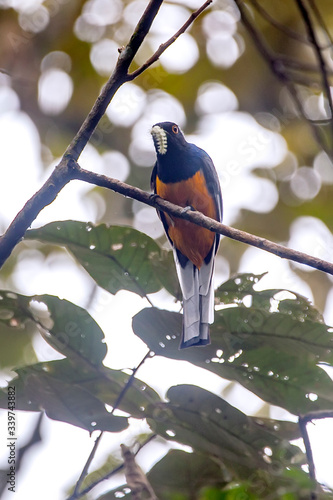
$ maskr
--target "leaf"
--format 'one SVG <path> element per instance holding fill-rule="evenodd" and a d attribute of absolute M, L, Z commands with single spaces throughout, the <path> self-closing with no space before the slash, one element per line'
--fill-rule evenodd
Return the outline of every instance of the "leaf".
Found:
<path fill-rule="evenodd" d="M 175 266 L 173 252 L 162 249 L 160 256 L 157 256 L 151 260 L 152 265 L 159 280 L 163 287 L 173 296 L 178 300 L 182 300 L 182 295 L 178 278 Z"/>
<path fill-rule="evenodd" d="M 0 355 L 0 369 L 11 368 L 29 360 L 31 363 L 37 361 L 37 359 L 32 344 L 33 335 L 35 331 L 35 327 L 27 316 L 21 309 L 19 295 L 9 291 L 1 290 L 0 293 L 0 342 L 1 346 Z"/>
<path fill-rule="evenodd" d="M 59 386 L 68 384 L 91 395 L 102 403 L 114 406 L 119 399 L 119 394 L 123 395 L 117 406 L 122 410 L 137 418 L 144 418 L 146 409 L 152 402 L 160 401 L 158 394 L 146 384 L 134 377 L 129 383 L 129 375 L 119 370 L 114 370 L 102 366 L 75 365 L 69 358 L 47 362 L 43 362 L 16 370 L 19 376 L 10 381 L 8 385 L 14 385 L 16 393 L 16 409 L 23 410 L 37 411 L 44 406 L 44 392 L 35 388 L 31 398 L 31 392 L 27 388 L 26 380 L 31 373 L 40 377 L 44 376 L 50 385 Z M 0 394 L 0 408 L 8 408 L 7 389 L 1 389 Z"/>
<path fill-rule="evenodd" d="M 159 500 L 168 500 L 171 498 L 183 499 L 185 500 L 192 497 L 193 492 L 199 493 L 202 487 L 208 484 L 221 486 L 226 484 L 221 466 L 206 456 L 196 453 L 189 453 L 179 450 L 170 450 L 161 460 L 154 465 L 147 475 L 148 480 L 157 496 Z M 116 488 L 99 498 L 99 500 L 112 500 L 120 497 L 118 492 L 123 492 L 125 496 L 120 498 L 126 498 L 126 485 L 123 485 Z M 171 495 L 178 495 L 174 497 Z"/>
<path fill-rule="evenodd" d="M 48 295 L 40 295 L 33 298 L 32 305 L 45 305 L 49 316 L 46 321 L 39 320 L 42 328 L 46 330 L 45 340 L 53 347 L 64 355 L 74 360 L 84 360 L 94 365 L 101 364 L 107 352 L 107 347 L 105 343 L 104 333 L 96 322 L 86 310 L 66 300 L 62 300 L 57 297 Z"/>
<path fill-rule="evenodd" d="M 41 330 L 48 343 L 68 358 L 46 363 L 39 363 L 16 370 L 19 375 L 9 383 L 15 385 L 16 393 L 16 409 L 38 411 L 43 408 L 50 418 L 65 421 L 91 431 L 95 429 L 108 430 L 118 430 L 127 426 L 114 418 L 105 408 L 105 404 L 118 406 L 136 418 L 144 418 L 146 408 L 151 402 L 160 400 L 156 392 L 144 383 L 135 378 L 131 379 L 129 375 L 118 370 L 112 370 L 103 366 L 102 362 L 106 353 L 106 346 L 104 342 L 104 334 L 92 317 L 83 309 L 65 300 L 61 300 L 56 297 L 45 295 L 30 297 L 1 291 L 0 296 L 4 297 L 0 303 L 0 312 L 6 325 L 13 323 L 12 329 L 20 328 L 28 322 L 33 323 Z M 7 408 L 7 390 L 0 391 L 0 407 Z M 96 422 L 95 427 L 91 423 Z"/>
<path fill-rule="evenodd" d="M 169 402 L 156 404 L 152 412 L 152 417 L 147 420 L 153 431 L 167 439 L 191 446 L 194 450 L 219 459 L 221 463 L 227 466 L 229 470 L 235 471 L 239 477 L 247 478 L 250 472 L 257 469 L 261 469 L 273 474 L 296 461 L 300 463 L 305 463 L 305 458 L 300 449 L 292 445 L 283 437 L 279 433 L 279 427 L 272 428 L 270 422 L 267 426 L 265 419 L 250 417 L 230 405 L 221 398 L 199 387 L 188 385 L 178 385 L 170 388 L 167 394 Z"/>
<path fill-rule="evenodd" d="M 5 291 L 0 291 L 0 316 L 2 315 L 2 323 L 14 330 L 21 330 L 29 323 L 34 323 L 36 327 L 44 332 L 44 339 L 53 347 L 64 355 L 74 359 L 79 359 L 83 362 L 91 364 L 101 364 L 107 352 L 107 348 L 104 342 L 104 334 L 98 325 L 86 310 L 66 300 L 62 300 L 57 297 L 49 295 L 27 296 Z"/>
<path fill-rule="evenodd" d="M 52 369 L 52 364 L 46 363 L 39 363 L 34 365 L 16 369 L 18 376 L 10 382 L 10 385 L 15 387 L 16 397 L 16 409 L 31 410 L 44 410 L 49 418 L 69 423 L 87 430 L 91 432 L 95 430 L 100 430 L 114 432 L 118 432 L 128 427 L 127 418 L 112 415 L 106 409 L 105 404 L 96 397 L 89 391 L 81 385 L 76 383 L 69 379 L 65 381 L 53 376 Z M 4 389 L 0 396 L 0 403 L 1 407 L 7 407 L 5 402 L 6 396 Z M 60 360 L 55 362 L 63 366 L 67 360 Z"/>
<path fill-rule="evenodd" d="M 136 293 L 142 296 L 159 291 L 163 283 L 170 290 L 175 289 L 176 276 L 175 269 L 171 270 L 166 266 L 157 273 L 156 268 L 159 262 L 163 263 L 165 259 L 170 260 L 167 255 L 152 238 L 132 228 L 119 226 L 108 227 L 103 224 L 97 226 L 77 221 L 60 221 L 51 223 L 39 229 L 27 231 L 25 238 L 37 240 L 42 242 L 60 245 L 66 247 L 97 283 L 101 287 L 114 294 L 123 289 Z"/>
<path fill-rule="evenodd" d="M 288 314 L 249 307 L 238 306 L 216 311 L 215 321 L 211 328 L 212 343 L 208 346 L 178 351 L 179 339 L 182 326 L 182 316 L 177 313 L 150 308 L 143 309 L 133 319 L 133 330 L 155 353 L 172 359 L 185 360 L 215 373 L 224 378 L 236 381 L 269 403 L 281 406 L 296 414 L 300 414 L 312 411 L 333 408 L 333 388 L 331 378 L 317 365 L 320 361 L 332 364 L 332 333 L 326 325 L 309 319 L 299 320 Z"/>
<path fill-rule="evenodd" d="M 324 322 L 322 316 L 316 308 L 311 304 L 307 298 L 289 290 L 282 289 L 269 289 L 260 291 L 254 290 L 254 286 L 268 273 L 258 275 L 247 273 L 236 275 L 224 283 L 216 290 L 215 295 L 216 299 L 222 304 L 236 304 L 239 306 L 250 307 L 245 305 L 244 298 L 251 298 L 251 307 L 258 308 L 267 312 L 272 312 L 275 310 L 279 312 L 301 321 L 307 319 L 322 323 Z"/>

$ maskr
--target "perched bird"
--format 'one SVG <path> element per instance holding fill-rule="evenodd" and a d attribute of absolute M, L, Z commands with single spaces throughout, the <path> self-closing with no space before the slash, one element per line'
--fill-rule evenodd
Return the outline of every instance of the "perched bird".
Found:
<path fill-rule="evenodd" d="M 181 130 L 175 123 L 164 122 L 153 125 L 151 131 L 157 156 L 157 160 L 151 176 L 151 185 L 154 192 L 162 198 L 182 207 L 199 211 L 205 215 L 218 221 L 222 221 L 222 198 L 218 177 L 212 160 L 206 152 L 195 145 L 187 142 Z M 168 238 L 173 248 L 175 261 L 183 297 L 183 330 L 180 348 L 196 345 L 205 345 L 210 343 L 209 326 L 214 320 L 214 290 L 213 285 L 214 261 L 220 239 L 219 235 L 183 219 L 173 217 L 159 210 L 159 214 Z"/>

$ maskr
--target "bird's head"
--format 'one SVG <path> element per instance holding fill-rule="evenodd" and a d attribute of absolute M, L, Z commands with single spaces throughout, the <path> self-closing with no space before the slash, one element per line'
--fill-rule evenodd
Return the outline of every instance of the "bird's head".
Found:
<path fill-rule="evenodd" d="M 156 152 L 158 156 L 162 156 L 166 155 L 183 148 L 187 145 L 187 143 L 181 130 L 178 125 L 172 122 L 163 122 L 155 124 L 152 128 L 151 132 L 153 139 Z"/>

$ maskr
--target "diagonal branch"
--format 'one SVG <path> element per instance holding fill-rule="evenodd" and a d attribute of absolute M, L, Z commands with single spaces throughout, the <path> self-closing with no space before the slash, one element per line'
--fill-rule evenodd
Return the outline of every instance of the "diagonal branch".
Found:
<path fill-rule="evenodd" d="M 66 184 L 73 179 L 71 166 L 75 165 L 71 160 L 77 161 L 84 148 L 88 142 L 116 92 L 123 83 L 131 81 L 146 70 L 159 56 L 163 52 L 189 27 L 198 16 L 214 0 L 207 0 L 198 10 L 194 12 L 176 34 L 164 44 L 157 51 L 141 68 L 130 74 L 128 70 L 136 54 L 149 31 L 153 21 L 157 14 L 163 0 L 150 0 L 135 29 L 127 46 L 119 50 L 120 54 L 115 68 L 111 76 L 101 92 L 79 130 L 66 150 L 61 161 L 43 186 L 25 205 L 12 222 L 5 233 L 0 238 L 0 269 L 10 255 L 12 251 L 22 238 L 29 227 L 43 208 L 53 202 L 57 195 Z"/>
<path fill-rule="evenodd" d="M 284 258 L 298 262 L 333 275 L 333 264 L 272 242 L 263 238 L 226 226 L 206 217 L 199 212 L 185 212 L 183 208 L 172 204 L 137 188 L 121 182 L 80 168 L 76 161 L 89 139 L 115 92 L 124 82 L 134 79 L 158 59 L 159 55 L 179 37 L 205 8 L 210 4 L 212 0 L 208 0 L 195 12 L 191 15 L 187 21 L 173 37 L 163 44 L 145 64 L 132 73 L 128 74 L 128 69 L 136 53 L 146 36 L 163 0 L 150 0 L 148 5 L 137 26 L 127 46 L 121 52 L 115 70 L 94 105 L 79 131 L 67 149 L 61 161 L 46 182 L 25 205 L 12 222 L 0 240 L 0 268 L 42 209 L 53 201 L 64 186 L 73 179 L 81 180 L 95 185 L 102 186 L 178 217 L 183 218 L 217 233 L 259 248 Z M 259 49 L 279 77 L 288 86 L 302 113 L 302 108 L 294 88 L 290 83 L 271 52 L 252 25 L 242 5 L 241 0 L 235 0 L 240 10 L 244 23 L 252 35 Z"/>
<path fill-rule="evenodd" d="M 60 165 L 64 172 L 68 171 L 71 180 L 75 179 L 112 190 L 125 196 L 136 200 L 177 217 L 190 221 L 211 231 L 269 252 L 283 258 L 307 265 L 311 267 L 333 275 L 333 264 L 323 260 L 289 248 L 266 239 L 222 224 L 196 211 L 185 211 L 183 207 L 175 205 L 159 197 L 118 180 L 83 169 L 75 161 L 69 160 L 66 165 L 64 160 Z M 20 217 L 23 216 L 23 224 L 26 220 L 25 210 L 37 215 L 46 205 L 56 197 L 54 184 L 58 174 L 57 168 L 41 189 L 30 199 L 0 240 L 0 266 L 5 262 L 17 242 L 24 236 L 25 228 L 18 240 L 15 231 L 16 226 L 20 224 Z M 62 188 L 61 183 L 66 184 L 64 180 L 65 173 L 61 174 L 59 184 L 59 192 Z M 52 186 L 52 197 L 48 194 Z M 55 181 L 52 175 L 56 175 Z"/>
<path fill-rule="evenodd" d="M 125 48 L 121 49 L 116 66 L 108 81 L 101 92 L 73 140 L 64 153 L 64 157 L 70 156 L 76 160 L 78 159 L 84 148 L 90 139 L 95 129 L 106 110 L 111 100 L 116 92 L 122 84 L 128 81 L 128 69 L 142 43 L 150 29 L 152 23 L 158 12 L 163 0 L 150 0 L 150 1 L 139 21 L 129 42 Z"/>
<path fill-rule="evenodd" d="M 107 188 L 163 211 L 169 214 L 189 221 L 206 228 L 213 232 L 226 236 L 230 238 L 264 250 L 280 257 L 304 264 L 333 275 L 333 263 L 328 262 L 270 241 L 266 239 L 251 234 L 225 225 L 205 216 L 201 212 L 195 211 L 184 211 L 184 208 L 173 204 L 157 196 L 153 195 L 138 188 L 129 185 L 118 180 L 114 179 L 88 171 L 77 166 L 76 177 L 78 179 L 98 186 Z"/>

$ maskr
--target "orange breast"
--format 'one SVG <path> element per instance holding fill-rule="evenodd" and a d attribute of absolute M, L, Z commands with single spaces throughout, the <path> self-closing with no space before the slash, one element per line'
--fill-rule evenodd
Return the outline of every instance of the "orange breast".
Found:
<path fill-rule="evenodd" d="M 178 183 L 164 183 L 156 176 L 156 193 L 161 197 L 173 203 L 184 207 L 190 206 L 207 216 L 212 218 L 217 219 L 216 207 L 213 199 L 208 191 L 205 178 L 202 172 L 198 171 L 193 177 Z M 200 268 L 204 259 L 209 252 L 213 244 L 215 238 L 215 234 L 208 230 L 183 219 L 174 218 L 165 213 L 168 229 L 169 236 L 176 248 L 192 262 L 198 268 Z"/>

